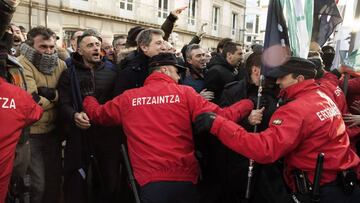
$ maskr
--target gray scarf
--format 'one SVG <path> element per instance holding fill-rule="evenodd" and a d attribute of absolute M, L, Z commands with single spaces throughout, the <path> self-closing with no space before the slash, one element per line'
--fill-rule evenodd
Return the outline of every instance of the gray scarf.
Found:
<path fill-rule="evenodd" d="M 20 53 L 26 57 L 40 72 L 47 75 L 51 75 L 54 71 L 54 70 L 58 65 L 58 55 L 56 52 L 53 54 L 41 54 L 37 52 L 34 48 L 25 43 L 22 43 L 20 47 Z"/>

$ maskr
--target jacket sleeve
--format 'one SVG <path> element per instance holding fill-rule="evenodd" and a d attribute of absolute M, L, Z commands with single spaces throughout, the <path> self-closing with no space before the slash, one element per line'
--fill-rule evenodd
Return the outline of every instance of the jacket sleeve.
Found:
<path fill-rule="evenodd" d="M 72 94 L 71 90 L 69 73 L 68 70 L 64 70 L 66 71 L 63 71 L 60 77 L 58 82 L 57 89 L 59 96 L 58 104 L 59 110 L 60 115 L 68 122 L 70 123 L 74 123 L 74 115 L 76 112 L 73 106 Z"/>
<path fill-rule="evenodd" d="M 119 95 L 123 93 L 126 89 L 127 90 L 131 88 L 132 81 L 131 80 L 132 78 L 130 72 L 133 71 L 129 68 L 124 68 L 126 69 L 117 69 L 116 77 L 113 95 L 114 97 Z"/>
<path fill-rule="evenodd" d="M 301 140 L 300 132 L 302 124 L 302 122 L 298 115 L 298 112 L 292 109 L 285 110 L 279 110 L 274 114 L 272 118 L 284 118 L 281 124 L 277 123 L 277 125 L 270 123 L 269 128 L 261 133 L 250 133 L 240 126 L 235 123 L 220 116 L 217 116 L 213 124 L 210 132 L 218 138 L 224 145 L 248 158 L 252 159 L 261 164 L 272 163 L 297 147 Z"/>
<path fill-rule="evenodd" d="M 165 34 L 163 38 L 166 42 L 169 38 L 169 37 L 173 30 L 174 26 L 175 23 L 178 18 L 170 12 L 170 13 L 164 22 L 161 26 L 161 28 L 164 32 Z"/>
<path fill-rule="evenodd" d="M 351 94 L 360 94 L 360 77 L 356 77 L 358 78 L 353 78 L 348 80 L 348 93 Z M 341 84 L 342 87 L 344 82 L 344 81 L 342 79 Z"/>
<path fill-rule="evenodd" d="M 5 32 L 11 21 L 13 13 L 15 12 L 15 8 L 12 7 L 8 5 L 3 1 L 0 1 L 0 20 L 1 18 L 0 25 L 0 39 L 2 38 Z"/>
<path fill-rule="evenodd" d="M 37 86 L 33 72 L 30 67 L 26 66 L 22 66 L 24 67 L 24 71 L 25 79 L 27 86 L 27 92 L 31 94 L 34 93 L 38 94 Z M 39 95 L 40 97 L 40 99 L 38 103 L 44 110 L 52 109 L 54 106 L 54 105 L 51 101 L 44 97 Z"/>
<path fill-rule="evenodd" d="M 195 35 L 188 44 L 189 45 L 194 44 L 198 44 L 202 41 L 201 40 L 197 35 Z"/>
<path fill-rule="evenodd" d="M 208 91 L 212 91 L 216 94 L 219 93 L 220 89 L 225 85 L 220 83 L 222 81 L 220 77 L 221 73 L 214 67 L 213 67 L 209 69 L 209 70 L 206 74 L 204 80 L 204 89 L 205 87 Z M 219 96 L 220 95 L 215 95 L 215 97 Z"/>
<path fill-rule="evenodd" d="M 96 99 L 96 98 L 89 96 L 85 97 L 83 104 L 84 111 L 86 112 L 90 119 L 90 121 L 104 126 L 112 126 L 121 125 L 122 123 L 121 112 L 121 108 L 126 108 L 125 104 L 123 104 L 124 100 L 124 96 L 122 95 L 121 95 L 107 102 L 103 105 L 100 105 Z"/>
<path fill-rule="evenodd" d="M 24 111 L 23 111 L 25 115 L 25 125 L 28 126 L 34 123 L 40 119 L 43 113 L 43 109 L 36 103 L 35 102 L 29 94 L 24 92 L 25 96 L 24 96 L 23 100 L 25 104 Z"/>
<path fill-rule="evenodd" d="M 213 112 L 218 114 L 228 119 L 236 122 L 237 121 L 243 118 L 249 114 L 253 108 L 253 104 L 250 100 L 246 99 L 240 101 L 228 107 L 222 109 L 217 105 L 204 99 L 200 94 L 196 93 L 193 89 L 189 87 L 187 92 L 186 90 L 188 101 L 189 107 L 192 117 L 192 121 L 195 121 L 195 118 L 200 114 L 204 112 Z"/>
<path fill-rule="evenodd" d="M 338 76 L 337 76 L 334 74 L 330 72 L 325 71 L 324 76 L 320 79 L 323 80 L 324 80 L 330 83 L 335 86 L 338 86 L 340 84 L 340 80 L 339 80 Z"/>

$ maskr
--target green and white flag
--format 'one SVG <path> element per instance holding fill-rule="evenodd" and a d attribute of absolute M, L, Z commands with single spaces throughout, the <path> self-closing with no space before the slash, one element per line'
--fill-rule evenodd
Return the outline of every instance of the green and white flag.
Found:
<path fill-rule="evenodd" d="M 314 0 L 280 0 L 282 6 L 285 19 L 288 29 L 289 40 L 290 44 L 290 48 L 293 56 L 295 56 L 303 58 L 307 58 L 311 41 L 313 22 L 313 16 Z"/>

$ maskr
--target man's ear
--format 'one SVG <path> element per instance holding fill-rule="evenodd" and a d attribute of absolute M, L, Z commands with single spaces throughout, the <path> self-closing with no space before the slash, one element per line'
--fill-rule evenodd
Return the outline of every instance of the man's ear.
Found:
<path fill-rule="evenodd" d="M 142 45 L 141 44 L 140 48 L 145 54 L 148 50 L 148 46 Z"/>
<path fill-rule="evenodd" d="M 231 60 L 232 59 L 232 55 L 229 51 L 227 54 L 226 52 L 226 58 L 227 60 Z"/>
<path fill-rule="evenodd" d="M 305 80 L 305 77 L 302 75 L 301 75 L 297 76 L 298 83 L 299 82 L 301 82 Z"/>
<path fill-rule="evenodd" d="M 167 67 L 168 66 L 161 66 L 160 68 L 160 72 L 166 74 L 168 70 Z"/>
<path fill-rule="evenodd" d="M 78 47 L 77 46 L 77 51 L 82 57 L 83 54 L 83 50 Z"/>

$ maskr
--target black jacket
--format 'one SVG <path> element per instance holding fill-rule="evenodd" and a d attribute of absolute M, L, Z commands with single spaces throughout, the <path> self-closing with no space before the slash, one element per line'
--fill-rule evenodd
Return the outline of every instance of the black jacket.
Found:
<path fill-rule="evenodd" d="M 239 80 L 238 79 L 238 71 L 232 66 L 228 63 L 224 57 L 220 55 L 215 55 L 217 56 L 213 57 L 209 63 L 208 68 L 207 74 L 205 75 L 204 82 L 205 82 L 204 86 L 207 90 L 215 92 L 214 93 L 214 97 L 213 101 L 214 103 L 219 104 L 219 100 L 220 98 L 225 85 L 231 82 Z"/>
<path fill-rule="evenodd" d="M 213 147 L 217 151 L 213 158 L 215 167 L 220 166 L 217 170 L 216 173 L 224 174 L 223 178 L 225 178 L 224 191 L 228 191 L 222 195 L 227 198 L 225 202 L 235 202 L 234 199 L 243 198 L 246 190 L 247 175 L 249 162 L 247 158 L 227 148 L 218 141 L 213 141 Z M 283 202 L 283 198 L 287 201 L 285 186 L 281 177 L 281 171 L 275 162 L 274 164 L 260 165 L 255 165 L 254 172 L 252 194 L 251 202 Z M 249 76 L 245 75 L 244 79 L 240 81 L 230 83 L 225 86 L 220 101 L 220 106 L 225 107 L 230 105 L 242 99 L 257 96 L 258 87 L 249 82 Z M 266 100 L 262 123 L 258 127 L 258 132 L 265 130 L 268 126 L 271 117 L 277 107 L 277 98 L 276 100 L 277 90 L 273 84 L 276 84 L 271 80 L 267 80 L 264 85 L 262 95 Z M 238 123 L 249 132 L 254 132 L 254 127 L 249 124 L 246 117 Z"/>
<path fill-rule="evenodd" d="M 117 71 L 116 82 L 114 90 L 114 95 L 116 96 L 123 93 L 126 90 L 143 86 L 143 84 L 147 76 L 149 75 L 148 66 L 149 57 L 148 57 L 141 51 L 136 50 L 132 52 L 131 52 L 127 55 L 125 59 L 122 60 L 120 64 L 117 68 Z"/>
<path fill-rule="evenodd" d="M 68 69 L 63 72 L 58 82 L 59 102 L 59 109 L 60 115 L 63 120 L 68 131 L 66 139 L 67 143 L 66 142 L 64 166 L 66 171 L 71 170 L 78 169 L 83 166 L 87 159 L 84 155 L 84 151 L 87 151 L 87 145 L 84 145 L 84 140 L 88 139 L 90 134 L 98 133 L 105 134 L 112 133 L 113 130 L 105 127 L 93 125 L 87 130 L 82 130 L 75 126 L 74 119 L 74 113 L 82 111 L 82 98 L 79 84 L 83 80 L 92 80 L 95 87 L 95 96 L 100 103 L 103 104 L 112 98 L 113 89 L 115 81 L 116 73 L 115 68 L 107 66 L 103 63 L 100 63 L 94 71 L 84 65 L 81 57 L 78 53 L 74 53 L 68 65 Z M 87 136 L 84 136 L 85 132 Z"/>

